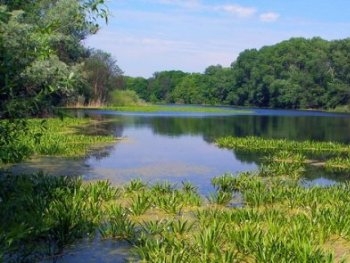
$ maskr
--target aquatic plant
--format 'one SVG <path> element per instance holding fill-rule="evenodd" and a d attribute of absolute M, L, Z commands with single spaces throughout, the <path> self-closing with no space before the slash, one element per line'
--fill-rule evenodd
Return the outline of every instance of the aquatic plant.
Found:
<path fill-rule="evenodd" d="M 131 194 L 135 192 L 138 192 L 146 188 L 146 184 L 139 178 L 131 180 L 128 184 L 124 186 L 124 189 L 126 193 L 130 193 Z"/>
<path fill-rule="evenodd" d="M 151 198 L 149 195 L 149 194 L 142 192 L 144 193 L 140 193 L 135 196 L 132 197 L 132 201 L 131 204 L 128 209 L 130 213 L 137 216 L 143 214 L 150 208 L 151 204 L 150 200 Z"/>
<path fill-rule="evenodd" d="M 297 178 L 286 178 L 282 176 L 269 176 L 258 172 L 241 174 L 236 176 L 224 174 L 222 179 L 216 178 L 217 191 L 230 195 L 239 193 L 242 199 L 241 208 L 205 204 L 200 206 L 194 206 L 188 196 L 197 196 L 192 187 L 178 188 L 174 185 L 165 184 L 157 190 L 138 179 L 119 190 L 107 181 L 84 183 L 78 178 L 61 177 L 53 178 L 43 175 L 0 177 L 0 254 L 7 260 L 19 260 L 18 255 L 27 255 L 26 260 L 37 261 L 45 255 L 53 255 L 64 249 L 66 245 L 82 237 L 93 237 L 97 229 L 103 239 L 127 240 L 133 246 L 134 261 L 143 262 L 315 262 L 336 262 L 348 259 L 349 253 L 339 254 L 350 247 L 350 182 L 327 187 L 305 187 L 299 184 Z"/>
<path fill-rule="evenodd" d="M 236 137 L 228 136 L 216 140 L 217 145 L 224 148 L 233 149 L 249 152 L 257 152 L 270 153 L 282 151 L 292 153 L 300 154 L 300 156 L 306 155 L 311 156 L 309 155 L 316 156 L 314 155 L 322 156 L 331 154 L 332 155 L 337 155 L 348 154 L 350 151 L 350 146 L 348 145 L 332 142 L 303 141 L 302 142 L 283 139 L 266 139 L 258 137 Z"/>
<path fill-rule="evenodd" d="M 349 172 L 350 170 L 350 158 L 348 157 L 336 157 L 334 158 L 328 159 L 325 163 L 325 168 L 330 171 L 340 172 L 341 171 Z"/>
<path fill-rule="evenodd" d="M 127 214 L 127 210 L 119 205 L 114 205 L 109 207 L 106 213 L 108 215 L 106 219 L 102 222 L 99 228 L 100 233 L 103 238 L 109 238 L 125 240 L 133 241 L 135 234 L 135 223 L 130 220 Z"/>
<path fill-rule="evenodd" d="M 172 214 L 180 214 L 183 206 L 184 206 L 181 196 L 179 195 L 177 191 L 173 191 L 173 192 L 166 194 L 161 195 L 157 195 L 155 198 L 155 204 L 162 210 L 167 213 Z"/>
<path fill-rule="evenodd" d="M 217 191 L 230 192 L 237 191 L 238 189 L 237 182 L 238 184 L 237 176 L 227 173 L 225 173 L 225 174 L 211 179 L 211 184 L 215 187 Z"/>
<path fill-rule="evenodd" d="M 213 204 L 223 205 L 227 205 L 232 199 L 232 193 L 223 191 L 221 190 L 222 191 L 217 191 L 213 193 L 210 194 L 208 198 L 209 202 Z"/>
<path fill-rule="evenodd" d="M 114 143 L 117 140 L 112 136 L 95 136 L 79 134 L 76 129 L 85 127 L 92 122 L 92 120 L 86 119 L 63 118 L 62 120 L 57 118 L 50 118 L 45 120 L 37 119 L 31 119 L 27 121 L 26 129 L 16 140 L 16 145 L 10 146 L 20 149 L 21 155 L 17 159 L 10 156 L 6 157 L 1 157 L 0 160 L 8 160 L 8 162 L 19 161 L 32 155 L 50 155 L 72 157 L 79 157 L 84 156 L 91 151 L 93 147 Z M 3 155 L 8 151 L 4 151 Z"/>

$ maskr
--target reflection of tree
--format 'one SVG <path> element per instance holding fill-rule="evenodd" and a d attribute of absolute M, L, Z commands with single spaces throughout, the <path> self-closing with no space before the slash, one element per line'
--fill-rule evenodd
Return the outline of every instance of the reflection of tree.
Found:
<path fill-rule="evenodd" d="M 257 136 L 267 138 L 274 138 L 278 139 L 283 138 L 294 140 L 299 140 L 334 141 L 346 143 L 350 143 L 350 135 L 346 131 L 350 130 L 350 122 L 348 118 L 342 117 L 292 116 L 265 116 L 251 115 L 194 117 L 184 116 L 150 116 L 128 115 L 106 115 L 95 113 L 88 115 L 99 121 L 87 127 L 80 127 L 78 132 L 87 134 L 106 135 L 113 135 L 121 138 L 126 127 L 149 127 L 156 134 L 174 137 L 174 136 L 191 135 L 201 136 L 207 143 L 213 143 L 216 138 L 227 136 L 235 136 L 239 137 L 252 136 Z M 242 162 L 261 164 L 266 155 L 234 150 L 233 154 Z M 91 154 L 97 159 L 101 159 L 109 155 L 111 147 Z M 326 173 L 324 177 L 330 177 Z"/>
<path fill-rule="evenodd" d="M 254 163 L 258 165 L 261 165 L 264 157 L 267 155 L 265 154 L 253 152 L 247 152 L 234 150 L 233 152 L 236 158 L 237 159 L 242 162 L 249 163 Z"/>
<path fill-rule="evenodd" d="M 267 138 L 274 138 L 278 139 L 283 138 L 294 140 L 337 141 L 337 142 L 350 143 L 350 134 L 345 131 L 350 131 L 350 123 L 349 118 L 342 117 L 294 116 L 268 116 L 250 115 L 193 117 L 183 116 L 140 116 L 136 115 L 130 116 L 124 115 L 120 116 L 114 115 L 102 115 L 95 113 L 90 116 L 100 121 L 95 124 L 83 129 L 81 132 L 97 134 L 113 134 L 120 138 L 123 134 L 124 128 L 128 126 L 137 127 L 150 127 L 155 134 L 170 136 L 193 135 L 202 136 L 206 142 L 212 143 L 217 138 L 225 136 L 235 136 L 239 137 L 252 136 L 257 136 Z M 280 113 L 276 110 L 276 114 Z"/>
<path fill-rule="evenodd" d="M 155 133 L 169 136 L 192 135 L 201 135 L 208 142 L 213 142 L 216 138 L 228 135 L 242 137 L 247 136 L 260 136 L 266 138 L 285 138 L 293 140 L 339 141 L 338 142 L 350 143 L 350 135 L 343 131 L 350 130 L 350 123 L 348 118 L 300 116 L 262 116 L 242 115 L 240 116 L 226 116 L 197 118 L 175 117 L 154 117 L 149 121 L 152 128 Z"/>
<path fill-rule="evenodd" d="M 333 171 L 331 172 L 326 171 L 323 166 L 314 166 L 311 165 L 307 166 L 305 174 L 305 180 L 310 181 L 317 179 L 322 177 L 335 182 L 340 182 L 349 181 L 349 178 L 350 174 L 348 173 L 340 172 L 338 173 Z"/>
<path fill-rule="evenodd" d="M 89 157 L 93 157 L 97 160 L 100 160 L 110 156 L 110 153 L 114 147 L 115 146 L 108 146 L 98 149 L 93 150 L 89 155 Z"/>

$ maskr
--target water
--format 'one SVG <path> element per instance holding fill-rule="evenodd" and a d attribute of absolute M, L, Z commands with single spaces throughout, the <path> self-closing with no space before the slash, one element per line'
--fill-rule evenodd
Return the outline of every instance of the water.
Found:
<path fill-rule="evenodd" d="M 41 170 L 60 175 L 80 175 L 87 180 L 107 179 L 116 184 L 123 184 L 134 178 L 140 178 L 148 183 L 164 180 L 180 185 L 184 181 L 189 181 L 199 187 L 200 192 L 205 195 L 212 190 L 210 183 L 211 178 L 227 173 L 236 174 L 243 171 L 251 171 L 256 170 L 261 161 L 261 155 L 250 154 L 218 148 L 214 143 L 216 138 L 224 136 L 258 136 L 266 138 L 283 138 L 295 140 L 337 141 L 343 143 L 350 143 L 350 115 L 310 111 L 262 110 L 258 109 L 237 114 L 220 113 L 178 113 L 174 112 L 154 113 L 120 113 L 113 111 L 91 110 L 75 111 L 71 114 L 78 116 L 88 116 L 105 121 L 100 124 L 89 127 L 81 132 L 93 134 L 112 134 L 121 139 L 115 144 L 80 160 L 70 160 L 59 158 L 41 158 L 14 165 L 11 169 L 16 172 L 27 172 Z M 319 176 L 311 176 L 308 183 L 312 182 L 324 184 L 330 184 L 338 178 L 323 171 L 315 171 Z"/>
<path fill-rule="evenodd" d="M 80 175 L 87 180 L 107 179 L 116 184 L 123 184 L 134 178 L 140 178 L 148 183 L 164 180 L 180 185 L 184 181 L 189 181 L 198 187 L 202 195 L 207 195 L 212 189 L 210 183 L 210 178 L 227 173 L 235 174 L 244 171 L 252 171 L 258 168 L 261 156 L 218 148 L 214 143 L 216 138 L 224 136 L 260 136 L 266 138 L 283 138 L 295 140 L 337 141 L 343 143 L 350 143 L 350 115 L 325 113 L 309 111 L 254 110 L 242 114 L 168 113 L 119 113 L 111 111 L 87 110 L 72 112 L 77 116 L 88 116 L 105 121 L 100 124 L 89 127 L 81 132 L 92 134 L 112 134 L 121 139 L 115 144 L 92 154 L 84 159 L 74 160 L 69 160 L 62 158 L 41 158 L 14 165 L 11 169 L 16 172 L 27 172 L 42 170 L 59 175 Z M 65 254 L 56 262 L 123 262 L 128 254 L 128 245 L 119 242 L 109 241 L 97 241 L 89 242 L 83 241 L 70 248 L 66 249 Z M 305 179 L 305 185 L 327 185 L 334 184 L 340 177 L 330 174 L 318 167 L 310 167 L 310 176 Z"/>

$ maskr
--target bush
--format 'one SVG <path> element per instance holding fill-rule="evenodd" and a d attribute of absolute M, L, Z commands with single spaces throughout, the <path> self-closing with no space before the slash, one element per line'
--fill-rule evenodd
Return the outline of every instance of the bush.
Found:
<path fill-rule="evenodd" d="M 125 106 L 138 105 L 143 104 L 143 102 L 139 97 L 135 91 L 129 90 L 116 90 L 112 92 L 110 96 L 109 103 L 112 106 Z"/>

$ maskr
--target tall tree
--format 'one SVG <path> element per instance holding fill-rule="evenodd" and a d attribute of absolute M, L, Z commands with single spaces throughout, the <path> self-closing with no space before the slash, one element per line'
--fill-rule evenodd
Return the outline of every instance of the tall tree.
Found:
<path fill-rule="evenodd" d="M 110 54 L 100 50 L 92 50 L 90 56 L 85 60 L 82 68 L 84 76 L 85 82 L 85 89 L 81 92 L 85 95 L 86 103 L 95 103 L 99 104 L 104 103 L 107 101 L 109 93 L 118 87 L 118 82 L 122 81 L 121 77 L 123 73 L 117 64 Z"/>
<path fill-rule="evenodd" d="M 22 132 L 26 132 L 26 121 L 15 119 L 33 115 L 46 114 L 53 106 L 59 103 L 76 88 L 80 78 L 77 74 L 77 64 L 84 53 L 81 42 L 87 35 L 96 33 L 98 28 L 97 20 L 103 18 L 107 19 L 107 11 L 104 7 L 104 0 L 31 0 L 0 0 L 0 142 L 1 152 L 6 154 L 0 154 L 0 161 L 10 161 L 19 160 L 27 154 L 26 149 L 17 149 L 16 140 L 20 137 Z M 2 121 L 2 119 L 9 119 L 9 121 Z"/>
<path fill-rule="evenodd" d="M 104 0 L 86 0 L 82 1 L 68 0 L 11 1 L 0 0 L 0 79 L 0 118 L 15 116 L 23 116 L 29 114 L 36 114 L 47 111 L 50 105 L 56 103 L 60 97 L 67 95 L 74 86 L 75 66 L 81 57 L 83 48 L 80 41 L 90 34 L 96 33 L 98 26 L 96 22 L 100 17 L 107 18 L 107 11 L 100 7 L 104 5 Z"/>

